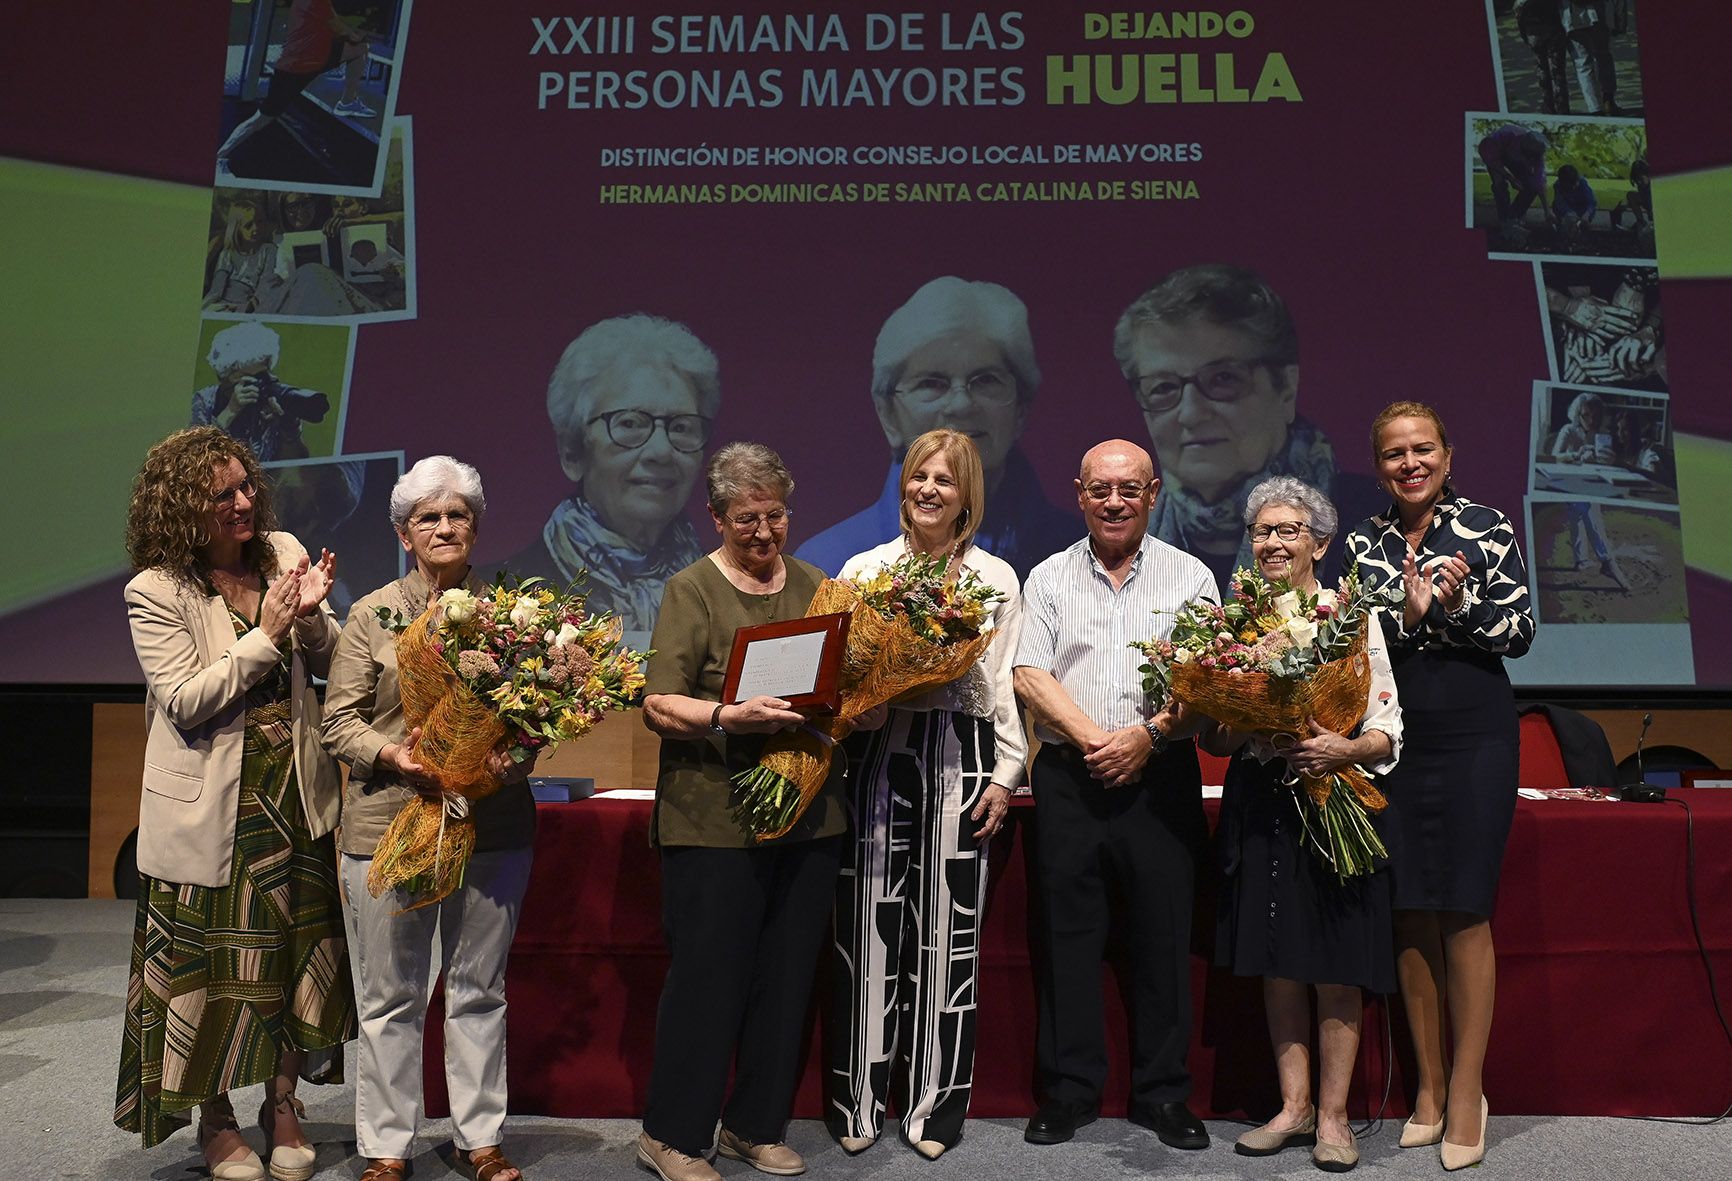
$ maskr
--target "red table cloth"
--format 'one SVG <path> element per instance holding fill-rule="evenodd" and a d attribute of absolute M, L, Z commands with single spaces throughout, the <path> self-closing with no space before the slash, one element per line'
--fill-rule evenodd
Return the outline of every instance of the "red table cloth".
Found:
<path fill-rule="evenodd" d="M 1715 1017 L 1686 902 L 1686 815 L 1681 805 L 1523 800 L 1518 803 L 1493 924 L 1499 958 L 1497 1013 L 1485 1074 L 1487 1092 L 1499 1114 L 1697 1115 L 1719 1112 L 1732 1097 L 1732 1052 Z M 510 1110 L 573 1117 L 634 1117 L 643 1111 L 665 955 L 660 932 L 658 859 L 646 843 L 650 803 L 603 798 L 539 807 L 535 865 L 508 968 Z M 1038 822 L 1038 809 L 1027 805 L 997 838 L 985 932 L 973 1116 L 1022 1117 L 1034 1109 L 1035 991 L 1028 944 L 1028 825 Z M 1267 1114 L 1278 1102 L 1258 983 L 1209 966 L 1213 897 L 1211 861 L 1200 884 L 1193 954 L 1193 1105 L 1205 1116 Z M 1698 912 L 1724 997 L 1732 999 L 1732 790 L 1673 791 L 1693 810 Z M 1368 1116 L 1381 1102 L 1390 1051 L 1383 1002 L 1369 997 L 1351 1113 Z M 1103 968 L 1113 1066 L 1102 1104 L 1108 1115 L 1125 1110 L 1127 1045 L 1116 975 Z M 446 1112 L 439 1008 L 436 1001 L 427 1026 L 426 1097 L 430 1114 Z M 1387 1007 L 1394 1052 L 1394 1089 L 1385 1115 L 1407 1114 L 1400 1065 L 1412 1061 L 1398 1002 Z M 820 1116 L 819 1037 L 815 1032 L 794 1115 Z"/>

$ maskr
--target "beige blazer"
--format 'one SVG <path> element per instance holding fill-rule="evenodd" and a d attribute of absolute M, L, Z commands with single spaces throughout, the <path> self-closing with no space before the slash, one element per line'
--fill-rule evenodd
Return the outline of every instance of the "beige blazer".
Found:
<path fill-rule="evenodd" d="M 279 659 L 279 650 L 260 628 L 238 637 L 223 598 L 193 590 L 158 569 L 136 575 L 125 588 L 130 630 L 147 689 L 147 736 L 136 862 L 140 872 L 165 881 L 214 887 L 228 885 L 232 865 L 244 734 L 244 695 Z M 318 613 L 293 624 L 291 714 L 296 770 L 304 811 L 314 838 L 330 832 L 337 822 L 341 799 L 337 769 L 318 741 L 322 713 L 308 674 L 326 675 L 340 631 L 333 613 L 324 604 Z M 295 537 L 281 532 L 269 534 L 280 568 L 293 568 L 305 551 Z"/>

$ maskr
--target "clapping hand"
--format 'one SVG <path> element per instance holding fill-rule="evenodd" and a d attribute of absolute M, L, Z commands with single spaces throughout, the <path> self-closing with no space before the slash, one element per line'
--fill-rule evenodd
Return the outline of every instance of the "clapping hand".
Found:
<path fill-rule="evenodd" d="M 280 650 L 287 638 L 296 615 L 300 597 L 301 568 L 296 568 L 283 573 L 262 592 L 258 625 Z"/>
<path fill-rule="evenodd" d="M 1465 554 L 1459 550 L 1454 556 L 1437 559 L 1426 571 L 1420 571 L 1417 551 L 1410 546 L 1403 563 L 1403 583 L 1405 592 L 1404 629 L 1412 630 L 1429 611 L 1434 594 L 1438 596 L 1446 612 L 1453 613 L 1460 610 L 1465 598 L 1465 586 L 1470 570 Z"/>
<path fill-rule="evenodd" d="M 298 617 L 306 617 L 314 614 L 328 596 L 334 581 L 335 556 L 328 549 L 322 549 L 320 559 L 315 565 L 306 553 L 301 556 L 296 571 L 299 576 L 299 605 L 296 613 Z"/>

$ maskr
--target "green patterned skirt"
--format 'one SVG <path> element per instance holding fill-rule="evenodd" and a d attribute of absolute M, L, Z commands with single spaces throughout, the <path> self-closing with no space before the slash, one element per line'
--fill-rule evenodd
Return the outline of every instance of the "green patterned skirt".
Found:
<path fill-rule="evenodd" d="M 148 1148 L 192 1121 L 191 1108 L 229 1090 L 273 1079 L 282 1050 L 306 1051 L 302 1077 L 313 1083 L 342 1082 L 342 1044 L 355 1037 L 355 1006 L 341 910 L 333 835 L 311 839 L 295 774 L 288 701 L 282 696 L 256 705 L 258 689 L 249 694 L 233 865 L 227 886 L 213 888 L 140 878 L 114 1122 L 124 1130 L 141 1133 Z M 272 677 L 271 689 L 286 690 L 285 678 Z"/>

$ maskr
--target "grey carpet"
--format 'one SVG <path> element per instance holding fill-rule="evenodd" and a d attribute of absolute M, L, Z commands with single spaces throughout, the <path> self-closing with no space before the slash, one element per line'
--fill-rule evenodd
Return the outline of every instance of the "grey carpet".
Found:
<path fill-rule="evenodd" d="M 118 902 L 0 900 L 0 1178 L 190 1179 L 207 1176 L 189 1131 L 148 1152 L 111 1122 L 132 905 Z M 890 1137 L 854 1159 L 840 1152 L 817 1122 L 799 1121 L 790 1129 L 790 1143 L 808 1157 L 811 1177 L 889 1181 L 1011 1177 L 1054 1181 L 1130 1177 L 1221 1179 L 1319 1176 L 1302 1149 L 1265 1159 L 1235 1157 L 1230 1146 L 1242 1125 L 1211 1122 L 1214 1147 L 1194 1154 L 1169 1151 L 1145 1131 L 1121 1120 L 1104 1120 L 1085 1128 L 1071 1144 L 1036 1148 L 1021 1141 L 1021 1120 L 971 1120 L 964 1142 L 938 1162 L 927 1162 Z M 1599 1118 L 1501 1117 L 1493 1111 L 1486 1165 L 1476 1174 L 1551 1181 L 1732 1177 L 1732 1125 L 1692 1126 Z M 508 1124 L 508 1151 L 532 1180 L 649 1177 L 634 1164 L 635 1121 L 514 1118 Z M 318 1181 L 356 1178 L 350 1087 L 306 1088 L 310 1133 L 320 1146 Z M 1369 1177 L 1441 1177 L 1436 1151 L 1397 1149 L 1398 1123 L 1388 1121 L 1362 1137 L 1359 1175 Z M 449 1163 L 449 1124 L 431 1120 L 424 1128 L 414 1163 L 416 1181 L 456 1176 Z M 726 1178 L 756 1176 L 745 1165 L 724 1160 L 717 1167 Z M 236 1095 L 237 1112 L 256 1111 L 259 1087 Z M 1583 1068 L 1617 1069 L 1607 1062 Z"/>

